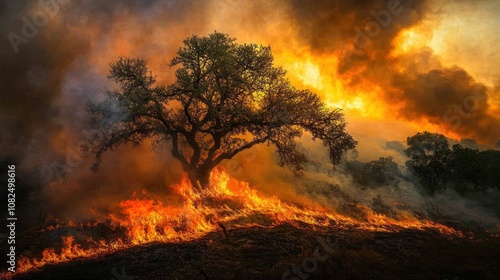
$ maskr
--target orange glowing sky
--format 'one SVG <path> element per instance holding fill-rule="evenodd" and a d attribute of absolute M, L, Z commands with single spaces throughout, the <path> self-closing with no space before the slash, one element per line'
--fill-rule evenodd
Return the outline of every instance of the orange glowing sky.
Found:
<path fill-rule="evenodd" d="M 391 94 L 387 83 L 365 75 L 365 71 L 371 71 L 384 80 L 384 70 L 372 70 L 369 65 L 353 67 L 350 71 L 341 74 L 338 70 L 343 56 L 352 50 L 355 32 L 352 30 L 352 38 L 332 45 L 330 49 L 319 52 L 303 41 L 296 25 L 303 23 L 292 21 L 288 12 L 290 8 L 286 3 L 271 1 L 249 1 L 213 0 L 203 5 L 204 13 L 194 8 L 183 12 L 183 17 L 176 19 L 169 18 L 175 13 L 154 12 L 154 8 L 141 12 L 118 8 L 108 20 L 94 20 L 91 15 L 76 15 L 75 25 L 69 25 L 59 18 L 47 28 L 46 39 L 50 43 L 50 38 L 64 26 L 64 36 L 69 39 L 88 38 L 88 50 L 82 59 L 73 63 L 71 71 L 73 82 L 77 83 L 83 73 L 89 69 L 103 76 L 107 74 L 109 63 L 120 56 L 137 56 L 148 59 L 151 67 L 163 84 L 172 82 L 173 72 L 166 64 L 185 38 L 192 34 L 205 35 L 215 30 L 227 33 L 242 43 L 250 42 L 271 45 L 275 59 L 275 64 L 285 68 L 292 83 L 300 88 L 308 88 L 319 94 L 327 105 L 333 108 L 341 107 L 344 111 L 348 122 L 348 130 L 359 142 L 358 150 L 363 157 L 372 158 L 378 156 L 371 152 L 375 142 L 396 140 L 405 142 L 406 137 L 419 131 L 428 130 L 442 133 L 457 140 L 461 138 L 475 138 L 484 144 L 493 145 L 499 132 L 494 132 L 495 137 L 483 137 L 477 133 L 450 129 L 438 120 L 430 121 L 426 117 L 404 118 L 398 112 L 405 104 L 405 100 L 393 100 L 387 97 Z M 486 1 L 481 5 L 470 2 L 459 4 L 449 1 L 428 3 L 421 19 L 409 27 L 401 29 L 390 41 L 391 49 L 383 55 L 395 72 L 404 72 L 411 64 L 422 72 L 431 71 L 435 66 L 443 68 L 458 66 L 468 72 L 476 82 L 484 83 L 489 92 L 487 115 L 498 116 L 500 99 L 498 92 L 499 71 L 496 63 L 500 57 L 497 50 L 500 34 L 495 26 L 500 24 L 497 14 L 500 9 L 498 2 Z M 433 54 L 430 60 L 424 63 L 416 62 L 409 56 L 423 49 Z M 353 27 L 364 23 L 348 23 Z M 144 13 L 151 13 L 146 22 Z M 335 36 L 325 32 L 324 37 Z M 442 112 L 448 108 L 443 105 Z M 374 56 L 369 50 L 368 56 Z"/>

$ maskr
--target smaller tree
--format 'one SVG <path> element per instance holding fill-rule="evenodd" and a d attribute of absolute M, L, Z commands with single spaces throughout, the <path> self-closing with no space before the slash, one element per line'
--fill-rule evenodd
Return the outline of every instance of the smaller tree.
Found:
<path fill-rule="evenodd" d="M 399 177 L 400 173 L 398 165 L 393 161 L 393 157 L 389 156 L 390 157 L 381 157 L 377 160 L 364 163 L 356 161 L 347 162 L 346 166 L 352 174 L 354 182 L 362 189 L 383 187 L 384 186 L 389 187 L 387 186 L 397 187 Z"/>
<path fill-rule="evenodd" d="M 400 173 L 398 165 L 393 161 L 393 157 L 389 156 L 390 157 L 381 157 L 377 160 L 372 161 L 367 163 L 367 167 L 371 172 L 372 177 L 374 182 L 377 186 L 394 186 L 397 184 L 397 180 Z"/>
<path fill-rule="evenodd" d="M 451 151 L 449 147 L 448 139 L 444 135 L 436 133 L 425 132 L 420 132 L 413 136 L 407 138 L 407 143 L 408 147 L 405 151 L 405 154 L 410 158 L 406 163 L 408 168 L 419 180 L 422 185 L 430 194 L 434 194 L 438 190 L 445 189 L 449 177 L 449 173 L 447 167 Z"/>
<path fill-rule="evenodd" d="M 450 175 L 450 180 L 453 184 L 453 188 L 462 194 L 469 191 L 478 191 L 483 190 L 487 186 L 483 180 L 487 178 L 486 169 L 486 162 L 481 158 L 481 154 L 479 150 L 465 147 L 455 143 L 452 147 L 447 168 Z"/>
<path fill-rule="evenodd" d="M 500 151 L 496 150 L 488 150 L 480 152 L 479 156 L 482 163 L 482 167 L 484 168 L 484 177 L 485 175 L 484 182 L 487 188 L 491 188 L 500 189 Z"/>

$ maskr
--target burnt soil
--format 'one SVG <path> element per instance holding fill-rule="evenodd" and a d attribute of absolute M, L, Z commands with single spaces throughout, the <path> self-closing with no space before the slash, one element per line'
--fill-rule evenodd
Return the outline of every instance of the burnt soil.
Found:
<path fill-rule="evenodd" d="M 270 228 L 254 227 L 250 228 L 228 229 L 227 239 L 222 232 L 213 232 L 199 239 L 180 243 L 152 243 L 118 251 L 95 259 L 83 259 L 55 265 L 47 265 L 40 269 L 23 275 L 16 275 L 13 279 L 32 280 L 55 279 L 114 279 L 118 280 L 161 279 L 217 280 L 230 279 L 384 279 L 500 279 L 500 238 L 493 238 L 487 235 L 478 235 L 463 237 L 455 237 L 442 234 L 434 230 L 405 230 L 397 232 L 373 232 L 356 229 L 340 229 L 336 228 L 320 229 L 303 228 L 287 224 Z M 315 248 L 321 248 L 318 237 L 330 243 L 331 250 L 327 260 L 314 262 Z M 304 264 L 298 274 L 283 275 L 286 271 Z M 325 256 L 325 250 L 319 249 L 318 254 Z"/>

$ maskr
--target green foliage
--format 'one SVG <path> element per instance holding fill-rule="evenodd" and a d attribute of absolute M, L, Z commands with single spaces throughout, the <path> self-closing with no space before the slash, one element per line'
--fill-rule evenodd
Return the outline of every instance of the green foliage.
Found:
<path fill-rule="evenodd" d="M 407 143 L 409 147 L 405 152 L 410 159 L 405 163 L 414 176 L 418 178 L 421 184 L 431 195 L 437 191 L 450 187 L 462 194 L 473 191 L 484 191 L 489 188 L 500 188 L 500 151 L 493 150 L 481 151 L 456 144 L 450 149 L 447 138 L 441 134 L 426 132 L 422 132 L 408 138 Z"/>
<path fill-rule="evenodd" d="M 446 166 L 448 162 L 451 151 L 449 147 L 448 139 L 442 134 L 426 132 L 420 132 L 413 136 L 407 138 L 407 143 L 408 147 L 405 151 L 405 154 L 410 158 L 406 163 L 408 168 L 420 181 L 423 187 L 431 194 L 438 190 L 445 189 L 449 174 Z"/>
<path fill-rule="evenodd" d="M 452 151 L 448 160 L 447 167 L 450 177 L 450 179 L 453 183 L 453 187 L 460 193 L 464 193 L 470 191 L 484 190 L 485 186 L 484 181 L 485 165 L 484 167 L 485 162 L 482 158 L 479 150 L 468 148 L 457 144 L 452 146 Z"/>
<path fill-rule="evenodd" d="M 480 153 L 482 164 L 484 168 L 484 177 L 483 181 L 487 187 L 492 188 L 500 189 L 500 151 L 496 150 L 487 150 Z"/>
<path fill-rule="evenodd" d="M 481 151 L 474 149 L 466 148 L 459 145 L 454 145 L 449 164 L 449 170 L 452 175 L 451 177 L 454 188 L 461 193 L 464 193 L 470 191 L 484 191 L 489 188 L 500 188 L 500 151 L 493 150 Z"/>
<path fill-rule="evenodd" d="M 392 157 L 381 157 L 377 160 L 371 161 L 367 163 L 363 163 L 358 161 L 350 161 L 346 163 L 346 165 L 353 177 L 353 179 L 356 185 L 363 189 L 372 188 L 376 188 L 384 186 L 388 187 L 390 186 L 397 187 L 400 171 L 398 165 L 394 162 Z"/>

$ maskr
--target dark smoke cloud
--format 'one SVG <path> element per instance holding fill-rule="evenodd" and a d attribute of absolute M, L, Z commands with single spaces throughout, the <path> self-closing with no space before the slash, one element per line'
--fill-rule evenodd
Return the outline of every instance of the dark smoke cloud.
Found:
<path fill-rule="evenodd" d="M 347 1 L 297 1 L 292 2 L 292 10 L 290 14 L 298 29 L 303 42 L 310 47 L 312 51 L 321 54 L 335 53 L 340 49 L 344 49 L 337 71 L 354 87 L 364 81 L 387 83 L 392 69 L 392 61 L 388 57 L 393 47 L 392 43 L 395 37 L 403 30 L 419 23 L 425 12 L 425 0 L 395 1 L 367 0 Z M 397 11 L 394 15 L 388 9 L 388 3 L 392 5 L 397 4 Z"/>
<path fill-rule="evenodd" d="M 400 95 L 396 98 L 405 103 L 404 107 L 400 110 L 399 115 L 407 119 L 418 119 L 424 117 L 433 123 L 441 124 L 450 129 L 458 132 L 462 134 L 482 139 L 487 139 L 493 141 L 500 137 L 500 121 L 497 117 L 489 115 L 488 108 L 488 97 L 487 88 L 483 85 L 474 81 L 474 80 L 465 70 L 458 67 L 453 68 L 435 69 L 428 72 L 419 74 L 414 77 L 408 76 L 396 76 L 394 84 L 396 88 L 401 90 Z"/>
<path fill-rule="evenodd" d="M 420 120 L 424 119 L 465 137 L 472 137 L 491 145 L 500 138 L 499 132 L 500 120 L 489 111 L 488 105 L 495 100 L 487 91 L 492 91 L 474 80 L 467 71 L 459 67 L 444 69 L 438 59 L 429 48 L 396 57 L 391 56 L 394 46 L 394 39 L 404 30 L 418 24 L 431 12 L 427 1 L 387 1 L 373 0 L 347 1 L 297 1 L 292 2 L 290 15 L 294 20 L 304 44 L 310 47 L 312 51 L 320 54 L 336 52 L 340 49 L 348 49 L 336 70 L 349 82 L 350 86 L 355 87 L 366 82 L 377 85 L 386 90 L 382 97 L 389 104 L 405 104 L 395 117 L 411 120 Z M 400 3 L 401 12 L 388 16 L 388 2 Z M 398 69 L 402 65 L 405 69 L 403 74 Z M 378 26 L 378 30 L 373 26 Z"/>
<path fill-rule="evenodd" d="M 5 35 L 15 29 L 18 34 L 21 27 L 14 23 L 19 19 L 15 15 L 23 14 L 24 8 L 19 2 L 7 2 L 2 2 L 1 20 L 2 26 L 1 55 L 0 73 L 1 77 L 0 84 L 3 91 L 0 101 L 1 111 L 0 119 L 3 130 L 1 143 L 2 147 L 9 147 L 9 149 L 2 149 L 2 152 L 11 157 L 18 155 L 21 148 L 37 129 L 43 129 L 47 126 L 50 115 L 55 114 L 56 109 L 51 105 L 57 93 L 56 89 L 59 84 L 57 80 L 58 73 L 52 72 L 40 76 L 36 69 L 56 68 L 52 60 L 51 53 L 46 50 L 41 36 L 32 38 L 29 43 L 29 48 L 23 48 L 21 55 L 16 55 Z"/>
<path fill-rule="evenodd" d="M 38 132 L 49 135 L 57 128 L 53 120 L 72 116 L 60 114 L 61 104 L 57 102 L 63 91 L 62 87 L 69 72 L 74 69 L 76 63 L 85 63 L 84 58 L 88 55 L 92 45 L 105 42 L 92 42 L 85 30 L 89 25 L 100 28 L 94 32 L 102 34 L 103 41 L 110 30 L 113 22 L 119 19 L 124 20 L 130 15 L 136 15 L 144 20 L 153 19 L 149 25 L 163 22 L 167 29 L 170 23 L 176 25 L 186 20 L 185 16 L 195 1 L 88 1 L 77 3 L 63 0 L 57 1 L 48 0 L 44 2 L 54 2 L 56 6 L 48 16 L 48 21 L 41 26 L 35 25 L 36 15 L 47 14 L 45 8 L 39 5 L 40 1 L 2 1 L 0 5 L 0 22 L 2 27 L 0 31 L 4 39 L 0 40 L 0 74 L 2 78 L 0 82 L 3 92 L 0 97 L 1 121 L 4 127 L 12 127 L 2 136 L 13 140 L 21 148 L 33 137 L 39 137 Z M 8 33 L 22 37 L 27 41 L 12 44 L 7 37 Z M 145 26 L 144 39 L 152 39 L 153 35 L 147 32 L 149 26 Z M 6 149 L 2 151 L 14 155 L 18 154 L 19 150 Z M 2 137 L 2 147 L 14 146 L 12 142 L 8 143 Z M 89 92 L 88 95 L 98 95 L 105 91 L 103 87 L 100 92 Z M 69 105 L 83 107 L 80 99 L 76 99 L 76 104 Z M 33 27 L 25 28 L 26 19 Z M 63 109 L 74 113 L 77 108 Z M 91 64 L 80 68 L 91 69 Z M 33 35 L 27 36 L 22 31 L 26 31 Z M 111 56 L 108 63 L 117 58 Z M 81 33 L 74 31 L 81 28 Z M 138 50 L 139 56 L 142 50 Z"/>
<path fill-rule="evenodd" d="M 312 51 L 322 53 L 330 53 L 347 44 L 351 45 L 355 48 L 349 55 L 349 63 L 345 62 L 339 70 L 345 71 L 358 64 L 351 62 L 363 62 L 371 61 L 376 62 L 380 59 L 384 59 L 391 48 L 392 39 L 403 29 L 418 23 L 422 17 L 425 1 L 418 0 L 398 1 L 365 0 L 347 1 L 334 0 L 314 1 L 303 1 L 297 0 L 292 2 L 290 16 L 296 24 L 295 26 L 299 31 L 300 36 L 305 44 L 311 47 Z M 399 11 L 395 14 L 388 13 L 388 5 L 397 5 Z M 379 25 L 378 35 L 368 36 L 368 43 L 363 37 L 367 37 L 366 32 L 375 32 L 375 25 Z M 368 52 L 375 52 L 375 58 L 372 54 L 368 57 Z M 358 28 L 364 35 L 358 36 Z"/>

